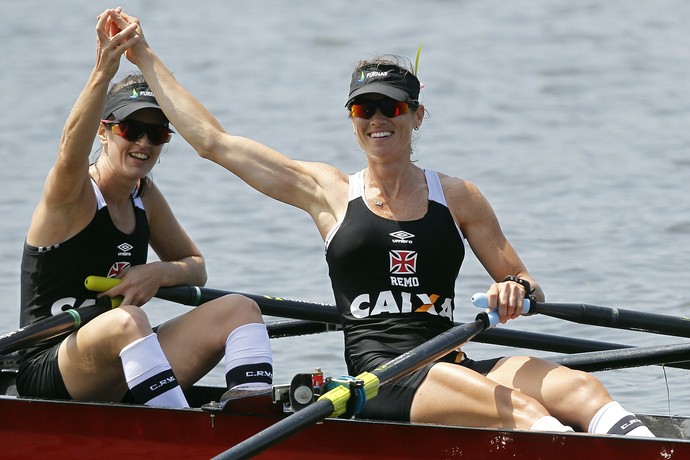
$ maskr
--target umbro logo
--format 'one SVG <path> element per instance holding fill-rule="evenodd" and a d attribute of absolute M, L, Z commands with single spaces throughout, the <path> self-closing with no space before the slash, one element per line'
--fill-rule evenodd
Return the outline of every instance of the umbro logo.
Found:
<path fill-rule="evenodd" d="M 402 231 L 398 231 L 388 234 L 393 237 L 392 242 L 397 243 L 403 243 L 410 244 L 414 243 L 410 240 L 415 237 L 415 235 L 401 230 Z"/>
<path fill-rule="evenodd" d="M 131 251 L 134 247 L 128 243 L 123 243 L 117 246 L 119 250 L 118 256 L 131 256 Z"/>

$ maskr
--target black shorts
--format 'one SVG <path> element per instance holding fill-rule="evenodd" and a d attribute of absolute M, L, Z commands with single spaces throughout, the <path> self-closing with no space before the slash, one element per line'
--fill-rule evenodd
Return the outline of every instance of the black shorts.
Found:
<path fill-rule="evenodd" d="M 418 370 L 380 388 L 376 397 L 367 401 L 362 411 L 358 414 L 356 418 L 409 422 L 412 402 L 417 389 L 426 377 L 432 366 L 439 362 L 455 363 L 484 375 L 488 374 L 502 357 L 477 361 L 467 358 L 458 363 L 454 361 L 458 353 L 451 353 L 437 361 L 428 364 Z M 389 359 L 382 359 L 380 364 L 386 363 Z"/>
<path fill-rule="evenodd" d="M 60 368 L 57 361 L 57 354 L 60 347 L 60 343 L 23 359 L 19 366 L 19 371 L 17 374 L 17 391 L 20 396 L 28 396 L 36 398 L 63 399 L 72 399 L 67 388 L 60 372 Z M 120 402 L 128 403 L 132 403 L 136 402 L 130 391 L 127 392 Z M 153 332 L 158 332 L 158 326 L 153 328 Z"/>
<path fill-rule="evenodd" d="M 72 399 L 66 387 L 59 369 L 57 357 L 60 343 L 25 358 L 20 362 L 17 378 L 17 391 L 20 396 L 55 399 Z M 129 390 L 120 402 L 129 403 L 133 403 L 136 401 Z M 155 326 L 152 331 L 156 332 L 159 326 Z"/>
<path fill-rule="evenodd" d="M 51 347 L 23 359 L 19 367 L 17 378 L 17 390 L 20 396 L 25 396 L 55 399 L 72 399 L 66 388 L 59 369 L 57 357 L 60 344 L 59 343 Z"/>

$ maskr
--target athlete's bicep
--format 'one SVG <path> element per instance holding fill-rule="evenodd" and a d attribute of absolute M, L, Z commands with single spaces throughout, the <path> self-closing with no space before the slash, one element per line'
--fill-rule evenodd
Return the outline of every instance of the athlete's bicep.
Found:
<path fill-rule="evenodd" d="M 523 264 L 504 234 L 494 210 L 486 198 L 475 185 L 468 181 L 456 182 L 450 187 L 451 191 L 448 198 L 449 205 L 456 220 L 467 240 L 473 252 L 490 275 L 495 279 L 525 268 Z"/>
<path fill-rule="evenodd" d="M 183 259 L 187 257 L 201 257 L 201 252 L 197 246 L 178 220 L 159 189 L 152 182 L 152 188 L 142 200 L 146 209 L 150 232 L 150 239 L 149 243 L 151 247 L 162 261 L 174 261 Z"/>

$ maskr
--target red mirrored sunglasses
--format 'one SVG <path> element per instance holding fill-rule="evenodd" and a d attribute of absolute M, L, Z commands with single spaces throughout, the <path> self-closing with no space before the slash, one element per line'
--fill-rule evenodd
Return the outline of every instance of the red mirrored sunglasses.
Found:
<path fill-rule="evenodd" d="M 419 105 L 413 101 L 399 101 L 386 97 L 383 98 L 378 100 L 365 99 L 361 100 L 355 100 L 349 107 L 351 116 L 360 118 L 369 119 L 379 110 L 385 117 L 392 118 L 409 113 L 414 108 Z"/>
<path fill-rule="evenodd" d="M 161 145 L 169 142 L 174 131 L 165 125 L 144 123 L 132 120 L 101 120 L 101 122 L 115 134 L 131 142 L 135 142 L 145 134 L 147 135 L 149 141 L 154 145 Z"/>

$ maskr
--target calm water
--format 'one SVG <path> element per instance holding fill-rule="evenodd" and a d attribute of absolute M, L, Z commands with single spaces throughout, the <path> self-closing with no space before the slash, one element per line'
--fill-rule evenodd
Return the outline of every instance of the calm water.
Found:
<path fill-rule="evenodd" d="M 351 173 L 364 165 L 343 108 L 351 70 L 357 59 L 385 52 L 413 56 L 422 43 L 419 75 L 425 86 L 422 99 L 430 113 L 418 135 L 415 154 L 421 165 L 474 181 L 491 201 L 507 235 L 552 301 L 590 303 L 677 315 L 690 312 L 690 129 L 690 4 L 682 0 L 637 1 L 555 0 L 394 2 L 395 9 L 359 0 L 345 2 L 203 1 L 193 7 L 185 1 L 120 1 L 124 8 L 141 18 L 148 40 L 187 87 L 212 110 L 229 131 L 253 137 L 296 158 L 330 162 Z M 0 330 L 15 330 L 18 320 L 20 250 L 29 220 L 56 151 L 63 124 L 93 65 L 96 15 L 111 4 L 101 1 L 8 1 L 3 10 L 3 67 L 0 77 L 0 161 L 2 231 L 0 235 Z M 180 219 L 207 256 L 210 287 L 332 303 L 321 241 L 307 214 L 263 197 L 220 168 L 202 160 L 178 137 L 168 147 L 154 175 Z M 687 371 L 653 367 L 598 374 L 616 398 L 635 411 L 690 415 L 690 381 Z M 277 381 L 287 382 L 294 373 L 320 367 L 330 376 L 344 373 L 340 332 L 273 341 Z M 681 342 L 677 338 L 574 325 L 543 317 L 520 318 L 506 327 L 639 345 Z M 472 256 L 463 267 L 458 285 L 456 321 L 469 321 L 477 314 L 468 301 L 473 293 L 485 290 L 491 281 Z M 145 308 L 158 322 L 189 308 L 154 300 Z M 526 352 L 472 344 L 466 348 L 475 357 Z M 222 383 L 220 370 L 203 379 L 208 383 Z M 121 76 L 133 68 L 124 63 Z"/>

